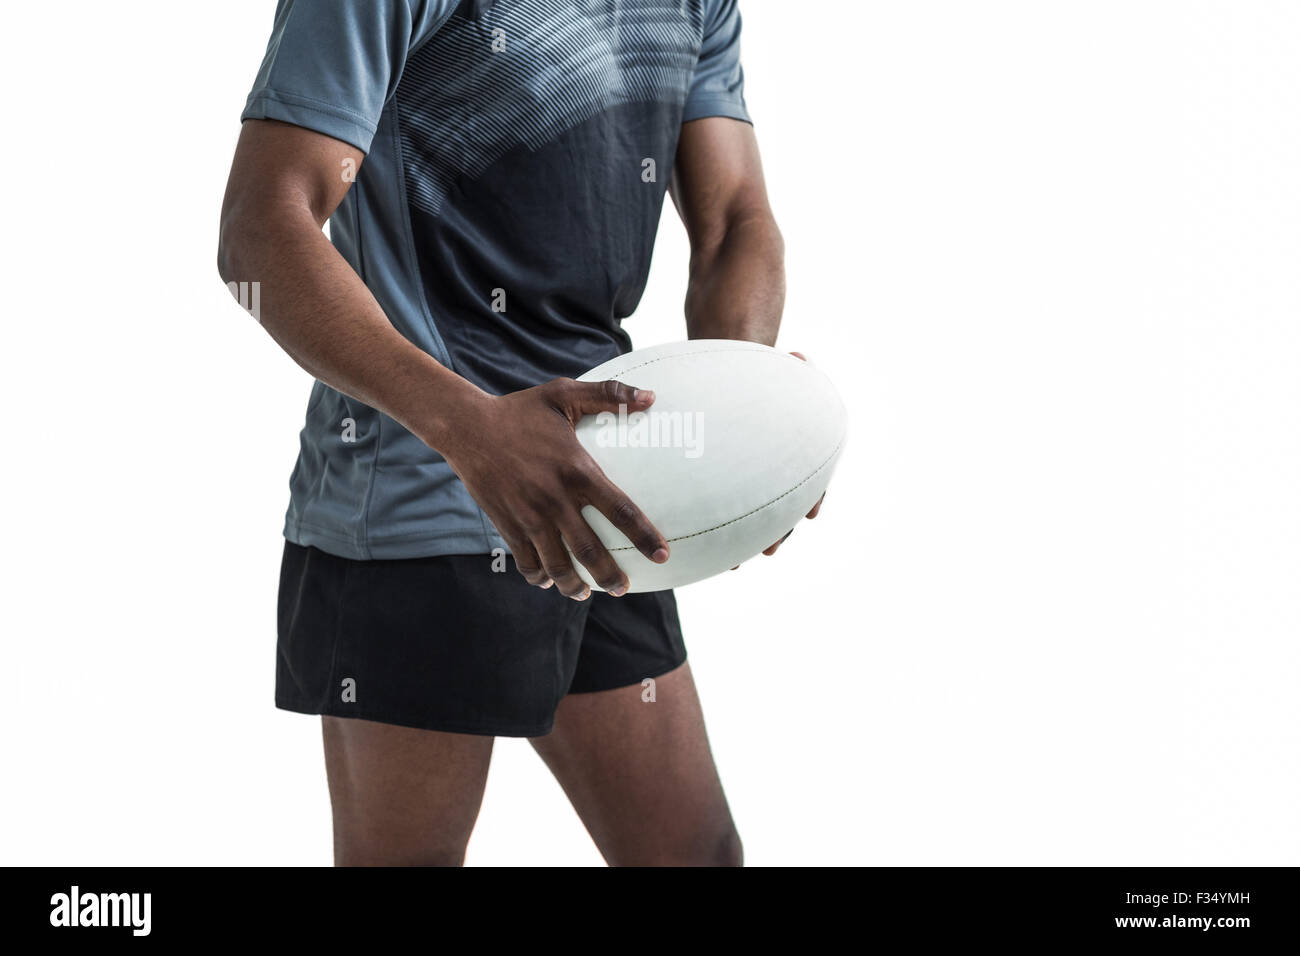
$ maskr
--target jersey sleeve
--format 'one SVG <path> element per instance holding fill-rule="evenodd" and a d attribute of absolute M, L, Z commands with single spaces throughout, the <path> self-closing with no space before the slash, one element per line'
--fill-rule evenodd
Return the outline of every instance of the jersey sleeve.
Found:
<path fill-rule="evenodd" d="M 682 122 L 713 116 L 721 116 L 751 122 L 743 96 L 743 74 L 740 58 L 741 19 L 736 0 L 709 0 L 705 6 L 704 36 L 691 87 L 687 97 Z"/>
<path fill-rule="evenodd" d="M 367 153 L 383 109 L 398 84 L 408 54 L 439 27 L 454 11 L 457 0 L 279 0 L 272 35 L 241 119 L 270 119 L 298 125 L 349 143 Z"/>

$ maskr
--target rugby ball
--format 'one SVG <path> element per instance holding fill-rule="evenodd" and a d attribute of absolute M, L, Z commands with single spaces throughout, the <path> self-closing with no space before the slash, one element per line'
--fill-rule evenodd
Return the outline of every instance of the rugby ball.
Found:
<path fill-rule="evenodd" d="M 730 569 L 777 542 L 808 513 L 825 492 L 845 441 L 846 416 L 842 401 L 828 378 L 808 361 L 761 344 L 729 340 L 694 340 L 630 351 L 579 376 L 581 381 L 614 380 L 656 393 L 654 405 L 644 413 L 608 412 L 584 417 L 576 426 L 576 436 L 607 476 L 637 504 L 669 542 L 670 559 L 660 566 L 641 555 L 622 533 L 591 505 L 582 514 L 629 578 L 629 592 L 647 592 L 683 586 Z M 572 564 L 591 587 L 599 587 L 576 559 Z"/>

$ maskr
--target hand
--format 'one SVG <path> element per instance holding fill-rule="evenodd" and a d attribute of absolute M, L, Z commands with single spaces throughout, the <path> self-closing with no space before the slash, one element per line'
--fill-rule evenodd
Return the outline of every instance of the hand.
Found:
<path fill-rule="evenodd" d="M 600 586 L 616 597 L 626 592 L 628 579 L 581 515 L 583 506 L 593 505 L 649 559 L 662 564 L 669 556 L 667 541 L 633 502 L 608 479 L 575 437 L 574 428 L 582 416 L 603 411 L 644 411 L 654 402 L 654 394 L 613 381 L 582 383 L 567 379 L 556 379 L 542 385 L 496 398 L 482 393 L 458 416 L 452 439 L 439 450 L 509 546 L 519 571 L 530 584 L 544 588 L 554 585 L 569 598 L 585 600 L 591 591 L 573 568 L 565 543 Z"/>
<path fill-rule="evenodd" d="M 793 529 L 784 536 L 761 553 L 767 556 L 771 556 L 775 554 L 782 543 L 793 533 Z M 825 495 L 823 495 L 808 513 L 805 517 L 811 519 L 817 517 Z"/>
<path fill-rule="evenodd" d="M 761 553 L 766 556 L 771 556 L 775 554 L 780 546 L 792 533 L 793 529 Z M 823 495 L 805 517 L 809 519 L 816 518 L 820 510 L 825 495 Z M 789 353 L 806 362 L 806 356 L 797 351 Z"/>

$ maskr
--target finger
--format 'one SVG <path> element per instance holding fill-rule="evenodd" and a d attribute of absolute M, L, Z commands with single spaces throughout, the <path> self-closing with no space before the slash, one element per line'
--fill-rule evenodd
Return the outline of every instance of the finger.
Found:
<path fill-rule="evenodd" d="M 624 408 L 631 412 L 645 410 L 653 404 L 655 397 L 651 390 L 638 389 L 615 380 L 606 380 L 599 382 L 574 382 L 569 386 L 566 396 L 566 409 L 571 421 L 575 423 L 585 415 L 606 411 L 617 412 Z"/>
<path fill-rule="evenodd" d="M 811 510 L 807 513 L 806 517 L 810 519 L 818 517 L 817 516 L 824 500 L 825 494 L 823 493 Z"/>
<path fill-rule="evenodd" d="M 599 473 L 593 480 L 583 498 L 600 512 L 646 557 L 656 563 L 663 563 L 669 559 L 668 543 L 664 537 L 630 498 L 605 477 L 603 473 Z M 599 467 L 592 465 L 599 472 Z"/>
<path fill-rule="evenodd" d="M 793 529 L 790 531 L 775 543 L 767 548 L 762 553 L 767 556 L 770 556 L 775 554 L 782 543 L 789 538 L 793 531 Z"/>
<path fill-rule="evenodd" d="M 534 536 L 533 543 L 537 550 L 543 571 L 552 580 L 559 591 L 566 596 L 578 600 L 584 600 L 590 595 L 590 589 L 573 568 L 568 551 L 565 548 L 559 532 L 554 530 Z"/>
<path fill-rule="evenodd" d="M 575 511 L 562 522 L 560 531 L 574 558 L 585 567 L 600 587 L 614 596 L 621 596 L 628 588 L 628 579 L 605 546 L 579 513 Z"/>
<path fill-rule="evenodd" d="M 552 587 L 554 583 L 542 568 L 540 557 L 528 538 L 522 535 L 512 535 L 507 541 L 517 570 L 529 584 L 544 589 Z"/>

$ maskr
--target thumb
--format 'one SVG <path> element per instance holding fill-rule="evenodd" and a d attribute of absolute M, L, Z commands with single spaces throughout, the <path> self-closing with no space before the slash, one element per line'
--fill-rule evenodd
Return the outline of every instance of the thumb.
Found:
<path fill-rule="evenodd" d="M 636 388 L 614 380 L 606 380 L 599 382 L 576 382 L 568 395 L 567 405 L 571 420 L 575 422 L 583 416 L 606 411 L 617 412 L 624 406 L 629 411 L 645 410 L 654 402 L 655 397 L 652 391 Z"/>

